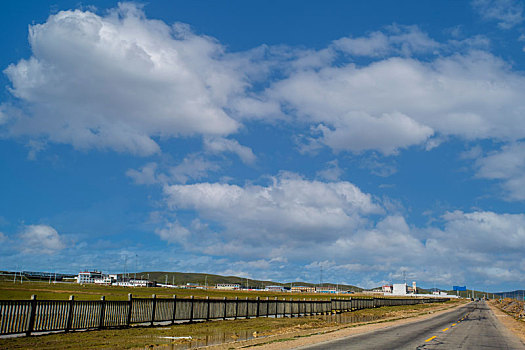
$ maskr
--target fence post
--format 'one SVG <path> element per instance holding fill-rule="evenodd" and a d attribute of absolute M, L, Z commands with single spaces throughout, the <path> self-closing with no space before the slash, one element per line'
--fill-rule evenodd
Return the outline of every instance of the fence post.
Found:
<path fill-rule="evenodd" d="M 207 305 L 207 309 L 206 320 L 207 322 L 210 318 L 209 319 L 210 313 L 210 300 L 209 296 L 206 296 Z"/>
<path fill-rule="evenodd" d="M 70 295 L 69 300 L 69 306 L 68 315 L 65 332 L 67 333 L 71 329 L 72 323 L 73 314 L 74 302 L 74 295 Z"/>
<path fill-rule="evenodd" d="M 105 296 L 101 296 L 101 301 L 100 299 L 101 306 L 99 322 L 99 329 L 102 329 L 104 325 L 105 311 L 106 306 L 105 303 Z"/>
<path fill-rule="evenodd" d="M 249 316 L 249 306 L 248 297 L 246 297 L 246 319 L 247 319 L 251 318 Z"/>
<path fill-rule="evenodd" d="M 192 322 L 193 320 L 193 312 L 194 300 L 194 296 L 192 296 L 194 295 L 190 296 L 190 320 L 188 321 Z"/>
<path fill-rule="evenodd" d="M 130 293 L 128 293 L 128 312 L 127 316 L 126 325 L 129 327 L 131 325 L 132 311 L 132 307 L 133 301 L 132 294 Z"/>
<path fill-rule="evenodd" d="M 30 336 L 32 331 L 33 331 L 34 327 L 36 313 L 37 301 L 37 297 L 36 295 L 32 295 L 31 298 L 31 302 L 30 317 L 28 326 L 28 330 L 26 332 L 26 336 Z"/>
<path fill-rule="evenodd" d="M 275 319 L 279 318 L 278 317 L 278 299 L 279 298 L 275 297 Z"/>
<path fill-rule="evenodd" d="M 176 314 L 176 310 L 177 300 L 176 295 L 173 295 L 173 309 L 172 320 L 171 324 L 174 324 L 175 322 Z"/>
<path fill-rule="evenodd" d="M 268 319 L 269 315 L 269 297 L 267 297 L 266 300 L 266 307 L 267 305 L 266 310 L 266 316 Z"/>
<path fill-rule="evenodd" d="M 226 297 L 223 298 L 224 302 L 224 309 L 223 320 L 226 320 L 227 314 L 227 306 Z"/>
<path fill-rule="evenodd" d="M 155 325 L 154 324 L 156 308 L 156 294 L 152 294 L 152 303 L 153 303 L 152 307 L 151 322 L 151 326 Z"/>
<path fill-rule="evenodd" d="M 235 297 L 235 315 L 234 319 L 237 319 L 238 315 L 238 310 L 239 302 L 238 297 Z"/>
<path fill-rule="evenodd" d="M 259 312 L 260 306 L 260 297 L 256 297 L 256 317 L 258 318 L 260 314 L 260 310 Z"/>

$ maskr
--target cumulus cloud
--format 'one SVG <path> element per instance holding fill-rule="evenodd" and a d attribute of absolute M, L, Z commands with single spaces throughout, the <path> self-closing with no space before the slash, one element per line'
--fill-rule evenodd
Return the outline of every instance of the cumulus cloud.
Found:
<path fill-rule="evenodd" d="M 461 211 L 453 211 L 445 214 L 443 217 L 446 222 L 444 230 L 433 234 L 434 238 L 446 238 L 449 242 L 440 242 L 450 249 L 456 249 L 460 246 L 462 249 L 471 250 L 480 253 L 500 253 L 505 254 L 520 253 L 525 247 L 525 215 L 521 214 L 497 214 L 493 212 L 479 212 L 465 213 Z"/>
<path fill-rule="evenodd" d="M 157 164 L 153 162 L 145 165 L 138 170 L 134 169 L 128 169 L 125 174 L 132 179 L 133 179 L 136 184 L 145 185 L 149 185 L 154 184 L 158 182 L 157 173 L 156 175 L 157 168 Z"/>
<path fill-rule="evenodd" d="M 291 244 L 299 244 L 306 241 L 312 242 L 337 239 L 339 235 L 361 225 L 365 216 L 381 213 L 382 209 L 369 195 L 362 192 L 353 184 L 343 181 L 326 183 L 306 180 L 295 176 L 281 175 L 272 179 L 272 184 L 265 186 L 248 184 L 243 187 L 236 185 L 213 183 L 201 183 L 189 185 L 180 185 L 164 186 L 164 192 L 167 205 L 174 210 L 194 210 L 200 219 L 212 223 L 214 227 L 221 229 L 221 237 L 214 237 L 222 242 L 213 243 L 208 252 L 217 254 L 226 251 L 248 252 L 241 246 L 261 247 L 265 244 L 272 245 L 277 248 Z"/>
<path fill-rule="evenodd" d="M 167 177 L 171 180 L 175 182 L 181 183 L 185 183 L 190 180 L 199 180 L 207 177 L 210 172 L 219 171 L 219 166 L 215 163 L 205 159 L 199 156 L 193 155 L 184 158 L 182 162 L 175 166 L 169 167 Z"/>
<path fill-rule="evenodd" d="M 399 271 L 404 270 L 410 278 L 420 281 L 454 284 L 468 280 L 488 284 L 504 283 L 508 275 L 520 269 L 520 255 L 525 247 L 525 214 L 501 214 L 486 211 L 464 212 L 460 211 L 448 212 L 441 217 L 441 228 L 436 224 L 425 227 L 410 226 L 402 215 L 386 213 L 367 196 L 348 183 L 343 182 L 323 183 L 301 179 L 277 177 L 269 186 L 209 184 L 181 185 L 165 187 L 166 199 L 172 209 L 194 210 L 200 220 L 210 224 L 205 230 L 199 229 L 193 222 L 186 228 L 192 233 L 181 241 L 188 249 L 226 258 L 234 265 L 236 260 L 231 258 L 232 253 L 243 261 L 244 272 L 258 275 L 258 266 L 271 266 L 273 259 L 285 257 L 291 268 L 301 279 L 313 281 L 312 272 L 322 266 L 328 280 L 350 280 L 363 285 L 383 280 L 386 273 L 392 280 L 401 281 Z M 501 272 L 501 276 L 492 276 L 479 265 L 488 265 Z M 191 239 L 201 244 L 188 244 Z M 308 262 L 302 269 L 301 262 Z M 170 240 L 168 235 L 162 239 Z"/>
<path fill-rule="evenodd" d="M 482 178 L 502 181 L 501 187 L 503 188 L 505 198 L 512 200 L 525 200 L 525 143 L 521 142 L 517 142 L 504 146 L 499 150 L 477 159 L 476 164 L 478 177 Z"/>
<path fill-rule="evenodd" d="M 343 173 L 343 171 L 339 166 L 338 161 L 339 160 L 335 159 L 333 160 L 327 163 L 327 164 L 325 168 L 324 169 L 317 172 L 317 176 L 318 176 L 325 180 L 331 181 L 335 181 L 339 180 L 339 179 Z"/>
<path fill-rule="evenodd" d="M 24 135 L 72 145 L 79 149 L 99 148 L 149 155 L 160 152 L 159 140 L 186 135 L 204 135 L 204 149 L 211 153 L 228 152 L 235 154 L 245 163 L 254 164 L 256 157 L 251 149 L 228 137 L 239 129 L 241 121 L 255 118 L 266 122 L 293 121 L 313 129 L 303 150 L 317 148 L 323 144 L 337 151 L 361 152 L 373 150 L 390 155 L 417 144 L 432 149 L 448 134 L 469 140 L 490 138 L 507 142 L 525 137 L 525 122 L 521 116 L 525 107 L 521 93 L 525 87 L 525 78 L 502 60 L 486 51 L 486 40 L 478 37 L 437 42 L 416 26 L 393 25 L 360 37 L 343 37 L 319 50 L 261 46 L 245 52 L 230 53 L 215 39 L 193 33 L 188 26 L 180 23 L 170 26 L 161 21 L 148 19 L 140 6 L 124 3 L 104 16 L 88 11 L 63 11 L 49 17 L 45 23 L 30 26 L 29 39 L 33 55 L 9 66 L 5 71 L 11 83 L 10 91 L 16 100 L 0 107 L 0 122 L 6 125 L 11 135 Z M 367 56 L 367 63 L 360 65 L 353 63 L 357 56 Z M 263 91 L 255 86 L 268 86 Z"/>
<path fill-rule="evenodd" d="M 45 23 L 30 26 L 29 39 L 33 56 L 10 65 L 4 72 L 12 83 L 11 91 L 26 115 L 17 117 L 9 129 L 13 135 L 47 136 L 51 141 L 71 144 L 79 149 L 104 148 L 144 155 L 156 154 L 160 148 L 154 138 L 196 134 L 213 135 L 226 135 L 236 131 L 239 125 L 225 110 L 231 98 L 244 90 L 247 85 L 239 58 L 228 56 L 223 47 L 213 38 L 195 35 L 184 25 L 169 26 L 161 21 L 149 20 L 137 5 L 125 3 L 103 17 L 89 11 L 62 11 L 49 17 Z"/>
<path fill-rule="evenodd" d="M 525 137 L 525 127 L 521 112 L 525 107 L 520 91 L 525 87 L 525 77 L 513 72 L 504 61 L 484 51 L 471 50 L 465 53 L 441 56 L 429 61 L 423 61 L 410 57 L 393 57 L 375 61 L 363 66 L 357 66 L 352 63 L 325 66 L 319 69 L 296 70 L 267 89 L 266 93 L 272 100 L 280 102 L 284 111 L 294 114 L 298 120 L 319 125 L 315 130 L 320 136 L 316 139 L 337 151 L 345 150 L 358 153 L 367 150 L 378 150 L 385 154 L 394 154 L 400 149 L 427 143 L 433 135 L 456 136 L 467 140 L 493 138 L 504 141 L 515 140 Z"/>
<path fill-rule="evenodd" d="M 387 32 L 377 31 L 371 33 L 364 37 L 344 37 L 333 42 L 333 47 L 346 53 L 355 56 L 371 56 L 404 55 L 409 56 L 415 54 L 431 52 L 442 45 L 432 39 L 417 26 L 408 26 L 392 25 L 387 28 Z"/>
<path fill-rule="evenodd" d="M 186 240 L 189 235 L 190 235 L 190 231 L 186 228 L 181 225 L 176 221 L 174 222 L 169 222 L 162 228 L 158 229 L 155 231 L 160 237 L 162 239 L 170 243 L 175 243 L 180 242 Z"/>
<path fill-rule="evenodd" d="M 163 166 L 161 167 L 155 162 L 148 163 L 139 169 L 128 169 L 125 174 L 132 179 L 135 184 L 144 185 L 179 183 L 185 183 L 191 180 L 197 180 L 208 177 L 209 173 L 219 170 L 218 164 L 203 158 L 197 155 L 188 155 L 178 164 L 174 166 Z"/>
<path fill-rule="evenodd" d="M 21 244 L 20 248 L 23 253 L 30 254 L 52 254 L 57 252 L 66 247 L 63 239 L 53 227 L 46 225 L 27 225 L 18 236 Z"/>
<path fill-rule="evenodd" d="M 228 139 L 222 138 L 206 138 L 204 141 L 205 148 L 208 152 L 215 153 L 231 152 L 239 156 L 242 161 L 247 164 L 252 164 L 256 161 L 256 156 L 254 155 L 252 150 L 248 147 L 241 145 L 235 140 Z"/>
<path fill-rule="evenodd" d="M 486 20 L 493 20 L 498 22 L 498 26 L 503 29 L 509 29 L 522 23 L 524 19 L 523 16 L 523 2 L 516 0 L 473 0 L 472 5 L 477 12 Z"/>

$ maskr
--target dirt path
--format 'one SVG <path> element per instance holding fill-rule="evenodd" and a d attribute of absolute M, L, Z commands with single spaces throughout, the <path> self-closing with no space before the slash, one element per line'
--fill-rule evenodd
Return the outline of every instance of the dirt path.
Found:
<path fill-rule="evenodd" d="M 437 306 L 433 308 L 425 310 L 424 313 L 415 314 L 400 315 L 390 318 L 363 323 L 340 325 L 332 327 L 314 330 L 290 330 L 267 336 L 263 338 L 205 347 L 205 349 L 216 350 L 221 350 L 247 348 L 254 348 L 262 350 L 270 350 L 293 349 L 305 345 L 317 343 L 367 332 L 397 325 L 415 322 L 432 317 L 463 305 L 464 303 L 451 306 Z"/>

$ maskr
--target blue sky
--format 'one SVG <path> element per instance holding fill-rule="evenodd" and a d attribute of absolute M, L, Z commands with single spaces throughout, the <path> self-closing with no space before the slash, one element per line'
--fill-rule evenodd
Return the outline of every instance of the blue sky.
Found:
<path fill-rule="evenodd" d="M 1 4 L 1 37 L 0 114 L 0 268 L 73 272 L 95 268 L 110 272 L 145 270 L 204 272 L 283 281 L 318 282 L 321 266 L 324 281 L 370 287 L 407 278 L 427 287 L 461 285 L 492 291 L 521 288 L 525 279 L 525 146 L 524 5 L 521 1 L 476 0 L 471 2 L 447 1 L 347 1 L 321 2 L 278 1 L 250 2 L 158 1 L 143 3 L 100 1 L 24 1 Z"/>

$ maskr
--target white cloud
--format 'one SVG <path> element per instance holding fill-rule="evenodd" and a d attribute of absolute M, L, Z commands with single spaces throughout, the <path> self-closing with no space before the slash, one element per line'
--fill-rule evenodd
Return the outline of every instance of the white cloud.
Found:
<path fill-rule="evenodd" d="M 477 173 L 477 177 L 498 180 L 502 181 L 501 187 L 503 188 L 505 197 L 510 200 L 525 200 L 525 143 L 521 142 L 516 142 L 502 147 L 501 150 L 491 153 L 487 156 L 481 157 L 476 161 Z"/>
<path fill-rule="evenodd" d="M 361 66 L 350 63 L 326 66 L 319 69 L 309 69 L 292 71 L 289 76 L 271 85 L 265 93 L 269 101 L 279 101 L 283 110 L 303 123 L 318 125 L 313 134 L 317 141 L 324 143 L 336 151 L 349 151 L 357 153 L 368 150 L 378 150 L 385 154 L 395 154 L 399 149 L 426 144 L 428 149 L 434 147 L 435 140 L 441 140 L 448 135 L 470 140 L 480 139 L 515 140 L 525 137 L 525 121 L 521 116 L 525 106 L 521 93 L 525 88 L 525 78 L 511 69 L 504 61 L 484 51 L 471 50 L 461 54 L 438 56 L 434 60 L 421 61 L 414 58 L 393 57 L 380 60 Z"/>
<path fill-rule="evenodd" d="M 52 254 L 66 247 L 66 246 L 62 238 L 53 227 L 46 225 L 27 225 L 18 236 L 21 244 L 20 248 L 23 253 L 30 254 Z"/>
<path fill-rule="evenodd" d="M 475 10 L 477 10 L 482 17 L 487 20 L 493 20 L 498 22 L 498 26 L 503 29 L 509 29 L 522 23 L 524 19 L 523 16 L 523 2 L 516 0 L 473 0 L 472 4 Z"/>
<path fill-rule="evenodd" d="M 156 173 L 157 169 L 157 164 L 153 162 L 145 165 L 139 170 L 129 169 L 125 172 L 127 176 L 133 179 L 136 184 L 142 184 L 149 185 L 157 183 L 158 181 Z"/>
<path fill-rule="evenodd" d="M 479 212 L 465 213 L 460 211 L 446 213 L 443 217 L 446 222 L 444 230 L 433 236 L 436 238 L 447 238 L 440 242 L 451 249 L 458 249 L 471 250 L 480 253 L 497 253 L 510 254 L 515 253 L 520 254 L 525 247 L 525 215 L 521 214 L 499 214 L 492 212 Z"/>
<path fill-rule="evenodd" d="M 525 87 L 525 79 L 502 60 L 485 51 L 487 38 L 477 37 L 438 43 L 416 26 L 393 25 L 362 37 L 342 38 L 319 50 L 261 46 L 245 52 L 229 53 L 213 38 L 194 34 L 187 25 L 178 23 L 170 27 L 162 21 L 147 19 L 138 5 L 124 3 L 103 17 L 88 11 L 63 11 L 51 16 L 45 23 L 31 26 L 29 37 L 33 57 L 9 66 L 5 71 L 12 84 L 11 93 L 19 99 L 11 105 L 2 104 L 0 118 L 12 136 L 23 135 L 72 145 L 79 149 L 99 148 L 148 155 L 161 151 L 157 139 L 199 134 L 204 136 L 204 148 L 210 153 L 229 152 L 237 154 L 244 163 L 252 164 L 257 160 L 252 150 L 227 137 L 239 129 L 241 120 L 253 118 L 273 123 L 298 121 L 313 129 L 307 144 L 299 147 L 304 151 L 317 149 L 322 143 L 336 151 L 361 152 L 375 149 L 387 155 L 415 145 L 434 147 L 449 134 L 470 140 L 491 138 L 507 142 L 525 137 L 525 120 L 521 118 L 525 105 L 521 93 Z M 359 66 L 350 62 L 355 55 L 369 57 L 371 62 Z M 253 88 L 262 82 L 269 87 L 262 92 Z"/>
<path fill-rule="evenodd" d="M 188 237 L 191 233 L 188 229 L 182 226 L 176 221 L 174 222 L 169 222 L 162 228 L 155 231 L 160 237 L 162 239 L 170 243 L 177 243 L 184 242 Z"/>
<path fill-rule="evenodd" d="M 171 180 L 180 183 L 185 183 L 191 180 L 198 180 L 207 177 L 209 173 L 215 171 L 219 170 L 219 166 L 215 163 L 196 155 L 190 155 L 187 157 L 185 157 L 181 163 L 175 166 L 170 167 L 166 177 Z"/>
<path fill-rule="evenodd" d="M 359 37 L 355 38 L 349 37 L 344 37 L 333 42 L 333 46 L 337 49 L 351 55 L 360 56 L 373 56 L 402 55 L 409 56 L 413 54 L 423 53 L 427 53 L 439 48 L 441 45 L 429 37 L 416 26 L 405 26 L 393 25 L 388 27 L 386 34 L 379 31 L 373 32 L 364 37 Z"/>
<path fill-rule="evenodd" d="M 26 115 L 16 117 L 9 129 L 12 135 L 46 136 L 53 142 L 68 143 L 79 149 L 105 148 L 147 156 L 160 151 L 154 138 L 196 134 L 213 135 L 226 135 L 236 131 L 239 124 L 224 111 L 231 98 L 243 92 L 246 84 L 240 55 L 232 56 L 224 52 L 224 48 L 212 38 L 193 34 L 186 26 L 178 24 L 171 27 L 160 21 L 146 19 L 142 9 L 127 2 L 103 17 L 88 11 L 62 11 L 49 17 L 47 22 L 30 26 L 29 38 L 33 57 L 9 66 L 5 71 L 12 84 L 11 93 L 17 98 Z"/>
<path fill-rule="evenodd" d="M 7 121 L 7 115 L 5 111 L 5 106 L 4 106 L 0 104 L 0 125 L 5 124 Z"/>
<path fill-rule="evenodd" d="M 343 171 L 339 166 L 338 161 L 339 160 L 335 159 L 327 163 L 326 168 L 317 172 L 317 176 L 329 181 L 335 181 L 339 180 L 339 179 L 343 173 Z"/>
<path fill-rule="evenodd" d="M 351 183 L 342 181 L 325 183 L 317 181 L 309 181 L 298 177 L 282 175 L 272 179 L 272 184 L 267 186 L 249 185 L 242 187 L 235 185 L 212 183 L 201 183 L 190 185 L 180 185 L 164 186 L 167 205 L 172 209 L 194 210 L 198 213 L 198 217 L 224 229 L 219 239 L 224 242 L 212 243 L 214 252 L 238 251 L 249 252 L 245 249 L 237 250 L 244 245 L 259 247 L 263 244 L 272 244 L 277 251 L 280 246 L 305 242 L 336 239 L 341 232 L 351 230 L 361 225 L 365 216 L 382 212 L 380 206 L 373 201 L 370 195 L 364 193 Z M 283 256 L 280 254 L 270 257 Z"/>
<path fill-rule="evenodd" d="M 210 172 L 217 171 L 220 167 L 215 163 L 207 160 L 197 155 L 193 154 L 186 157 L 178 164 L 174 166 L 164 166 L 159 169 L 159 165 L 154 162 L 149 163 L 145 165 L 138 170 L 133 169 L 129 169 L 125 172 L 128 177 L 132 178 L 135 184 L 144 185 L 160 184 L 181 183 L 185 183 L 191 180 L 198 180 L 207 177 Z"/>
<path fill-rule="evenodd" d="M 206 150 L 211 153 L 217 153 L 230 152 L 235 154 L 239 156 L 242 161 L 247 164 L 252 164 L 256 161 L 256 157 L 253 152 L 250 148 L 239 144 L 236 140 L 227 139 L 223 138 L 206 138 L 204 141 L 204 145 Z"/>

